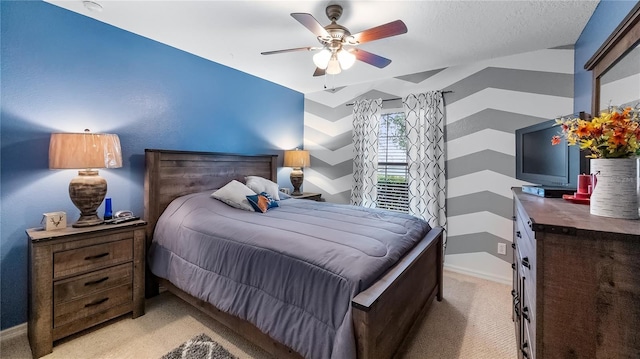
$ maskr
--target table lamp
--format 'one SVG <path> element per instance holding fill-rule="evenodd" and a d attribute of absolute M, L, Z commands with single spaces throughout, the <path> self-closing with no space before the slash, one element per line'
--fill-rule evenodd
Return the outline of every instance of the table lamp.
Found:
<path fill-rule="evenodd" d="M 52 133 L 50 138 L 49 155 L 49 169 L 79 169 L 78 176 L 72 179 L 69 185 L 69 195 L 72 202 L 80 211 L 80 219 L 71 226 L 76 227 L 85 227 L 97 225 L 104 222 L 97 216 L 97 209 L 104 199 L 107 192 L 107 183 L 105 179 L 99 176 L 97 168 L 122 168 L 122 159 L 120 141 L 118 136 L 114 134 L 97 134 L 85 129 L 85 133 Z"/>
<path fill-rule="evenodd" d="M 302 171 L 302 167 L 309 167 L 310 163 L 310 158 L 308 150 L 302 150 L 296 149 L 294 150 L 288 150 L 284 152 L 284 167 L 292 167 L 293 169 L 290 175 L 290 179 L 293 186 L 293 191 L 292 196 L 298 196 L 303 194 L 300 191 L 300 186 L 302 185 L 304 176 Z"/>

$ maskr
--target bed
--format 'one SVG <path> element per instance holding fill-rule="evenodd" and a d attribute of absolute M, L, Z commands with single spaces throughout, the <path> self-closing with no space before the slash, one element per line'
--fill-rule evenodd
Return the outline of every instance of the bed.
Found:
<path fill-rule="evenodd" d="M 349 323 L 345 326 L 355 338 L 354 352 L 358 358 L 391 358 L 396 352 L 416 320 L 424 314 L 434 299 L 442 300 L 442 229 L 432 228 L 389 268 L 377 274 L 371 283 L 364 283 L 362 289 L 350 294 Z M 259 176 L 276 181 L 276 155 L 240 155 L 200 152 L 157 150 L 145 150 L 145 218 L 147 222 L 147 249 L 151 246 L 157 223 L 163 213 L 173 202 L 186 198 L 191 202 L 216 188 L 220 188 L 232 180 L 243 181 L 246 175 Z M 147 296 L 157 294 L 159 284 L 278 358 L 299 358 L 304 357 L 281 340 L 274 339 L 258 328 L 262 323 L 255 324 L 219 309 L 197 294 L 191 295 L 169 281 L 154 276 L 147 271 Z M 325 209 L 313 207 L 311 201 L 291 200 L 290 205 L 283 205 L 283 211 L 299 206 L 291 211 L 319 211 Z M 326 354 L 306 354 L 317 358 Z M 268 217 L 253 217 L 262 220 Z M 182 205 L 173 205 L 176 209 Z M 280 216 L 282 212 L 273 212 Z"/>

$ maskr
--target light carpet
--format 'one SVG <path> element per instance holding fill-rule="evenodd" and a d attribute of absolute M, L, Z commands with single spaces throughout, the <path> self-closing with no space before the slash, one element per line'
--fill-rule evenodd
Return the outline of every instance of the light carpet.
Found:
<path fill-rule="evenodd" d="M 516 357 L 516 347 L 513 323 L 511 319 L 511 303 L 510 286 L 452 272 L 444 271 L 444 298 L 442 302 L 436 301 L 407 338 L 398 356 L 405 359 L 424 359 L 428 358 L 443 359 L 511 359 Z M 42 359 L 73 359 L 77 358 L 110 359 L 142 358 L 157 359 L 200 333 L 204 333 L 222 346 L 239 359 L 273 359 L 270 355 L 169 293 L 162 294 L 146 301 L 146 314 L 134 320 L 126 316 L 90 332 L 63 340 L 54 347 L 53 352 Z M 18 337 L 0 342 L 0 357 L 15 359 L 32 358 L 26 335 Z"/>

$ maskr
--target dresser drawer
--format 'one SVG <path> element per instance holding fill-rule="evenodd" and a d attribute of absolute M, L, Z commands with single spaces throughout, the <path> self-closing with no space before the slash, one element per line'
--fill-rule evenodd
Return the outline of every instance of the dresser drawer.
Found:
<path fill-rule="evenodd" d="M 125 303 L 132 303 L 132 284 L 128 283 L 117 287 L 93 293 L 83 297 L 64 303 L 54 305 L 54 328 L 62 326 L 74 321 L 83 319 L 94 314 Z"/>
<path fill-rule="evenodd" d="M 68 276 L 86 272 L 105 267 L 129 261 L 133 259 L 133 237 L 127 239 L 68 250 L 54 253 L 53 264 L 53 275 L 54 279 L 62 278 Z"/>
<path fill-rule="evenodd" d="M 527 214 L 525 210 L 521 207 L 520 203 L 517 203 L 516 208 L 516 214 L 519 220 L 521 220 L 522 224 L 521 231 L 522 229 L 532 240 L 534 237 L 534 233 L 532 227 L 532 222 L 530 218 Z"/>
<path fill-rule="evenodd" d="M 535 261 L 527 261 L 526 259 L 531 257 L 521 257 L 519 266 L 521 281 L 521 303 L 523 310 L 523 317 L 525 314 L 523 309 L 527 307 L 528 315 L 531 319 L 535 317 L 536 305 L 535 301 L 536 297 L 536 282 Z"/>
<path fill-rule="evenodd" d="M 531 330 L 531 326 L 535 328 L 536 312 L 536 301 L 535 303 L 536 295 L 536 287 L 535 289 L 536 282 L 530 277 L 523 276 L 522 279 L 521 311 L 521 320 L 523 325 L 528 329 L 530 333 L 528 335 L 530 340 L 535 334 L 535 330 Z M 531 340 L 528 342 L 532 343 Z"/>
<path fill-rule="evenodd" d="M 527 226 L 524 218 L 518 216 L 516 222 L 516 228 L 515 239 L 517 243 L 517 249 L 521 257 L 521 261 L 520 265 L 522 265 L 525 273 L 530 276 L 535 276 L 536 252 L 536 243 L 533 236 L 533 233 L 527 231 Z"/>
<path fill-rule="evenodd" d="M 524 358 L 532 359 L 535 358 L 535 346 L 533 341 L 532 343 L 531 333 L 529 327 L 526 323 L 523 327 L 523 337 L 520 349 Z"/>
<path fill-rule="evenodd" d="M 132 277 L 133 269 L 131 263 L 127 263 L 117 266 L 108 268 L 76 277 L 57 281 L 54 284 L 54 304 L 56 305 L 80 298 L 89 294 L 132 282 Z"/>

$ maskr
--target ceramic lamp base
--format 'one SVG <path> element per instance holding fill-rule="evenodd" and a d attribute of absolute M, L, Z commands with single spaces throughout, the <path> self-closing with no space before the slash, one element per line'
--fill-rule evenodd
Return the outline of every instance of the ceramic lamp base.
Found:
<path fill-rule="evenodd" d="M 105 179 L 99 176 L 97 170 L 80 170 L 77 177 L 73 178 L 69 185 L 69 194 L 70 198 L 74 204 L 81 212 L 79 220 L 72 225 L 74 227 L 87 227 L 102 224 L 103 220 L 98 217 L 97 210 L 107 194 L 107 183 Z"/>
<path fill-rule="evenodd" d="M 291 173 L 290 175 L 290 179 L 293 186 L 293 191 L 290 195 L 297 196 L 302 195 L 302 192 L 300 190 L 300 186 L 302 185 L 304 177 L 303 173 L 301 169 L 302 168 L 294 168 Z"/>

